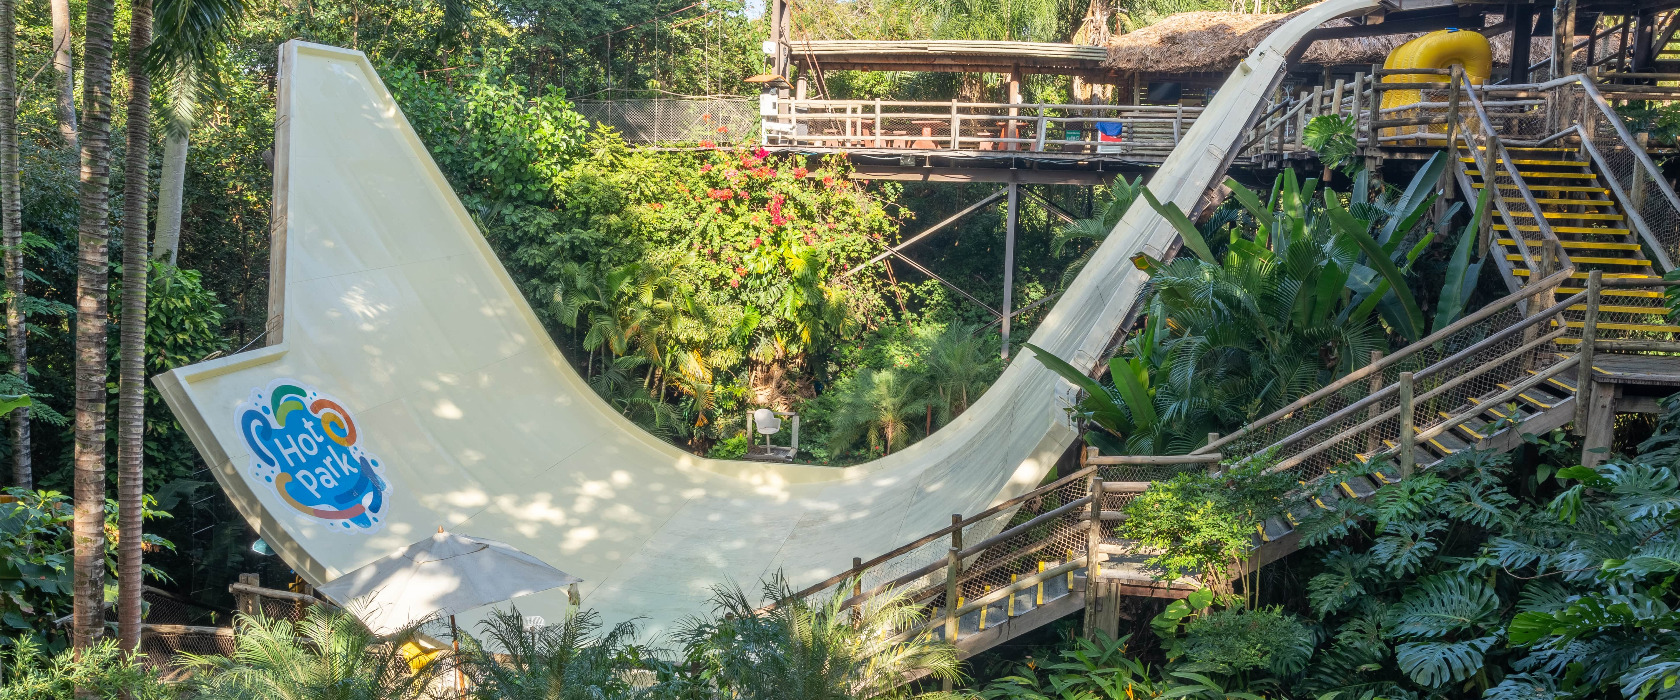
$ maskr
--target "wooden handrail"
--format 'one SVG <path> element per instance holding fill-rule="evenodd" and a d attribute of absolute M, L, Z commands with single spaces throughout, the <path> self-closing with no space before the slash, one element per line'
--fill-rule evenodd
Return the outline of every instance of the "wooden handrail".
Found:
<path fill-rule="evenodd" d="M 1191 454 L 1200 454 L 1229 444 L 1238 439 L 1246 437 L 1257 429 L 1278 421 L 1307 406 L 1329 397 L 1358 382 L 1368 379 L 1371 374 L 1385 370 L 1416 353 L 1446 339 L 1456 333 L 1568 280 L 1573 270 L 1564 268 L 1523 289 L 1464 317 L 1445 328 L 1406 346 L 1376 363 L 1369 364 L 1223 438 L 1195 450 Z"/>
<path fill-rule="evenodd" d="M 930 533 L 910 543 L 863 562 L 860 570 L 865 570 L 951 534 L 953 530 L 964 527 L 1033 498 L 1039 497 L 1072 481 L 1087 476 L 1095 470 L 1095 466 L 1088 466 L 1046 485 L 1005 501 L 975 515 Z M 858 574 L 859 570 L 848 570 L 799 591 L 795 595 L 802 598 L 821 591 L 839 583 L 847 578 Z M 937 566 L 943 566 L 944 562 L 939 562 Z"/>

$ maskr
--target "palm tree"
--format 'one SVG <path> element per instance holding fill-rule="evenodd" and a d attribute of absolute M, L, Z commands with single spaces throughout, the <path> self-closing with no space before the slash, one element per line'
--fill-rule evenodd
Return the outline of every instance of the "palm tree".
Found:
<path fill-rule="evenodd" d="M 148 70 L 165 84 L 168 97 L 165 111 L 166 135 L 155 238 L 152 253 L 155 258 L 175 265 L 179 242 L 188 141 L 199 99 L 217 88 L 222 50 L 231 39 L 247 7 L 246 0 L 161 0 L 155 7 L 158 34 L 149 55 Z"/>
<path fill-rule="evenodd" d="M 12 372 L 21 380 L 26 380 L 26 349 L 22 308 L 23 294 L 21 235 L 21 189 L 20 184 L 17 123 L 15 30 L 15 0 L 0 0 L 0 240 L 4 245 L 4 272 L 9 297 L 7 307 L 7 348 L 12 357 Z M 19 488 L 30 489 L 33 485 L 28 434 L 27 408 L 21 408 L 13 413 L 13 484 Z"/>
<path fill-rule="evenodd" d="M 103 630 L 102 609 L 105 575 L 105 535 L 104 531 L 107 351 L 107 336 L 109 175 L 112 63 L 115 6 L 113 0 L 91 0 L 87 3 L 84 57 L 83 118 L 79 135 L 82 165 L 79 220 L 77 306 L 75 342 L 74 563 L 73 594 L 74 606 L 73 643 L 78 649 L 91 646 Z"/>
<path fill-rule="evenodd" d="M 1123 215 L 1137 199 L 1143 187 L 1141 174 L 1129 183 L 1122 175 L 1112 183 L 1092 218 L 1082 219 L 1067 223 L 1057 230 L 1051 244 L 1052 255 L 1062 256 L 1069 245 L 1076 242 L 1089 243 L 1089 247 L 1064 270 L 1059 284 L 1065 289 L 1089 261 L 1096 248 L 1114 229 Z"/>
<path fill-rule="evenodd" d="M 52 62 L 56 92 L 55 115 L 61 135 L 69 152 L 78 152 L 78 146 L 72 53 L 71 20 L 69 0 L 50 0 L 50 9 L 52 29 Z"/>
<path fill-rule="evenodd" d="M 350 612 L 314 605 L 299 622 L 241 615 L 236 620 L 235 650 L 231 657 L 182 654 L 189 669 L 195 671 L 192 681 L 193 697 L 203 700 L 246 700 L 250 698 L 309 698 L 313 700 L 397 700 L 422 697 L 430 683 L 441 675 L 443 664 L 435 658 L 414 671 L 403 659 L 401 647 L 416 638 L 413 629 L 386 640 L 374 637 Z"/>
<path fill-rule="evenodd" d="M 668 439 L 680 437 L 684 431 L 683 420 L 677 410 L 654 396 L 633 373 L 649 361 L 636 353 L 606 360 L 602 371 L 588 379 L 590 385 L 602 399 L 627 418 L 652 434 Z"/>
<path fill-rule="evenodd" d="M 959 680 L 960 663 L 954 646 L 919 634 L 899 641 L 899 635 L 922 621 L 924 614 L 901 590 L 875 596 L 855 608 L 844 605 L 853 586 L 842 582 L 826 600 L 811 601 L 795 597 L 785 579 L 778 573 L 763 584 L 764 603 L 777 603 L 773 607 L 751 603 L 737 585 L 713 587 L 712 614 L 683 622 L 675 637 L 685 645 L 688 664 L 698 667 L 728 697 L 746 700 L 793 698 L 804 700 L 862 700 L 898 696 L 907 674 L 925 674 L 936 680 Z"/>
<path fill-rule="evenodd" d="M 126 653 L 137 651 L 140 642 L 142 593 L 142 500 L 143 496 L 145 343 L 148 274 L 147 237 L 147 202 L 149 191 L 150 115 L 151 104 L 150 81 L 146 69 L 152 29 L 151 0 L 131 0 L 128 75 L 130 86 L 127 109 L 123 226 L 123 273 L 117 430 L 118 508 L 118 644 Z"/>
<path fill-rule="evenodd" d="M 841 387 L 837 407 L 831 420 L 830 449 L 837 454 L 849 449 L 861 438 L 867 438 L 870 448 L 889 454 L 909 442 L 912 422 L 924 412 L 928 404 L 915 380 L 892 370 L 864 370 L 853 377 Z"/>
<path fill-rule="evenodd" d="M 603 634 L 597 634 L 601 627 L 598 614 L 591 611 L 577 611 L 558 624 L 527 627 L 525 618 L 517 609 L 492 611 L 481 624 L 485 640 L 462 634 L 459 662 L 477 697 L 499 700 L 553 700 L 577 698 L 625 698 L 649 695 L 649 689 L 633 687 L 631 672 L 648 653 L 633 644 L 634 622 L 621 622 Z"/>
<path fill-rule="evenodd" d="M 987 351 L 986 341 L 978 335 L 977 326 L 966 324 L 952 324 L 932 339 L 924 351 L 923 359 L 927 369 L 926 382 L 938 399 L 932 403 L 937 410 L 941 424 L 947 423 L 967 408 L 997 374 L 999 367 L 996 351 Z"/>

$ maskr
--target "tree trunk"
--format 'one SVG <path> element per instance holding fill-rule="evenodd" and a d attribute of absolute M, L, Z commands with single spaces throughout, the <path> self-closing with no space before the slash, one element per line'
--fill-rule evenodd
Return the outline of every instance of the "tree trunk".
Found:
<path fill-rule="evenodd" d="M 83 117 L 79 132 L 81 155 L 75 347 L 75 385 L 73 643 L 77 651 L 91 646 L 103 631 L 102 610 L 105 574 L 105 535 L 104 531 L 107 347 L 109 168 L 114 0 L 88 0 L 87 9 L 83 89 Z"/>
<path fill-rule="evenodd" d="M 123 228 L 123 261 L 117 442 L 118 496 L 118 644 L 125 653 L 132 654 L 139 649 L 143 582 L 142 556 L 143 438 L 145 364 L 144 359 L 147 310 L 148 257 L 147 204 L 149 189 L 149 165 L 151 88 L 144 64 L 151 40 L 152 0 L 131 0 L 128 76 L 131 87 L 127 107 Z"/>
<path fill-rule="evenodd" d="M 160 179 L 155 233 L 152 254 L 156 259 L 167 262 L 172 265 L 176 265 L 181 225 L 185 171 L 189 145 L 185 127 L 168 129 L 165 138 L 162 169 Z"/>
<path fill-rule="evenodd" d="M 69 0 L 50 0 L 50 7 L 53 41 L 53 61 L 54 81 L 57 88 L 56 105 L 56 117 L 61 134 L 68 148 L 73 152 L 78 150 L 76 107 L 74 101 L 74 81 L 72 59 L 72 38 L 70 34 L 71 22 Z"/>
<path fill-rule="evenodd" d="M 9 298 L 6 310 L 8 350 L 13 359 L 11 370 L 27 382 L 25 330 L 21 307 L 23 292 L 21 268 L 21 208 L 16 99 L 15 0 L 0 0 L 0 241 L 5 245 L 4 272 Z M 26 489 L 33 488 L 30 455 L 27 408 L 18 408 L 12 412 L 13 442 L 13 485 Z"/>

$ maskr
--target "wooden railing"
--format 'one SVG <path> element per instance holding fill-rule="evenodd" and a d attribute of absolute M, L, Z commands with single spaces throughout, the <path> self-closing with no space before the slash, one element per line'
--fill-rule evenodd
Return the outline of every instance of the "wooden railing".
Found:
<path fill-rule="evenodd" d="M 793 100 L 779 100 L 776 115 L 763 117 L 762 129 L 764 145 L 838 150 L 943 151 L 989 154 L 1016 152 L 1043 154 L 1150 154 L 1163 156 L 1175 147 L 1202 111 L 1202 107 L 1011 103 L 929 102 L 869 100 Z M 1113 137 L 1098 136 L 1105 130 L 1120 132 Z"/>

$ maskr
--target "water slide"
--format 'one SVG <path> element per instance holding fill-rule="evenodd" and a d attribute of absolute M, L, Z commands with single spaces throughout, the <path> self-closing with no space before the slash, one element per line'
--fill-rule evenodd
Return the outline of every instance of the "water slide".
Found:
<path fill-rule="evenodd" d="M 852 556 L 869 557 L 1034 487 L 1077 436 L 1064 411 L 1072 388 L 1029 357 L 1016 359 L 974 407 L 923 441 L 880 460 L 848 468 L 712 460 L 691 455 L 644 432 L 604 404 L 562 357 L 366 59 L 360 52 L 294 41 L 281 46 L 276 130 L 272 268 L 267 346 L 170 371 L 153 380 L 235 505 L 272 549 L 307 580 L 319 585 L 439 529 L 503 541 L 582 578 L 583 602 L 610 622 L 640 617 L 655 632 L 700 611 L 712 585 L 735 581 L 753 591 L 760 577 L 782 570 L 799 587 L 848 569 Z M 1327 20 L 1372 9 L 1378 0 L 1325 0 L 1280 27 L 1243 61 L 1149 184 L 1158 196 L 1187 209 L 1204 193 L 1301 36 Z M 1147 207 L 1133 207 L 1030 339 L 1082 368 L 1094 366 L 1146 279 L 1129 261 L 1140 250 L 1160 255 L 1175 240 L 1171 227 Z M 565 591 L 554 590 L 513 600 L 523 613 L 557 620 L 567 608 Z"/>

